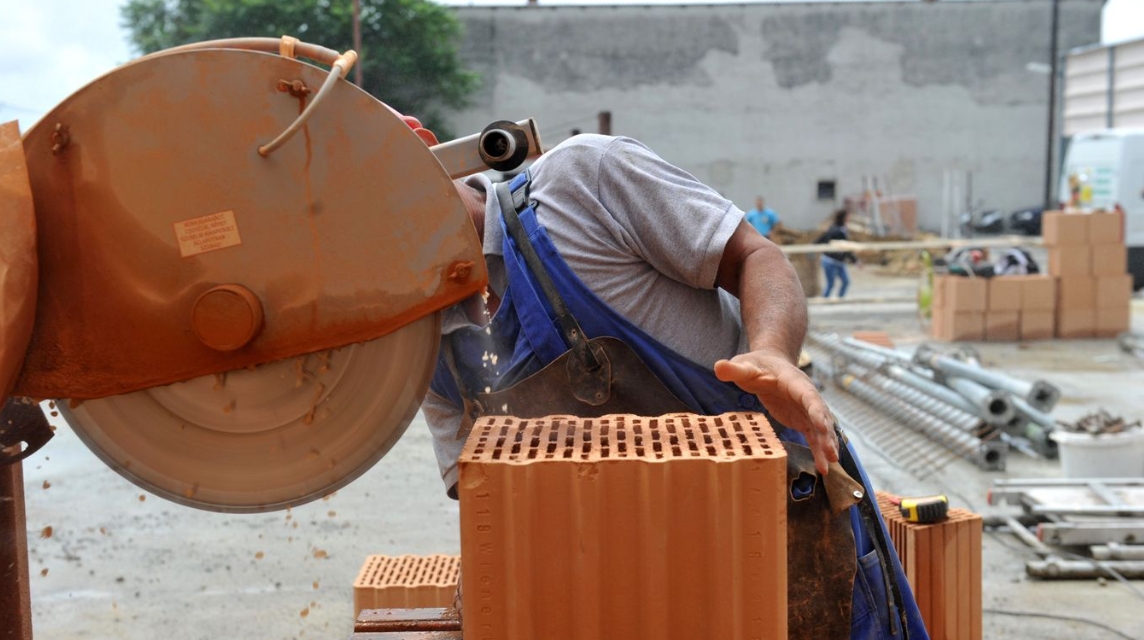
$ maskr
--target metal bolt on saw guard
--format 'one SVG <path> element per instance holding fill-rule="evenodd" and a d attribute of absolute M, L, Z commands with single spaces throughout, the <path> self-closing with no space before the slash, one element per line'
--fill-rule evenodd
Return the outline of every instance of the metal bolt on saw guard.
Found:
<path fill-rule="evenodd" d="M 216 40 L 190 44 L 158 52 L 151 55 L 163 55 L 193 50 L 218 48 L 250 50 L 272 53 L 276 52 L 285 57 L 293 59 L 300 55 L 331 66 L 329 74 L 317 93 L 294 122 L 270 142 L 259 147 L 258 152 L 264 158 L 291 139 L 307 122 L 319 105 L 330 92 L 339 79 L 345 77 L 356 62 L 358 57 L 357 53 L 351 49 L 342 54 L 321 46 L 304 43 L 293 37 L 284 35 L 281 39 L 265 38 L 239 38 Z"/>

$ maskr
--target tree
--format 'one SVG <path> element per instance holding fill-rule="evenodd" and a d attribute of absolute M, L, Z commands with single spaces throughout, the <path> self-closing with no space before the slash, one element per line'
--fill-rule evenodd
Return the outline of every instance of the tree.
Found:
<path fill-rule="evenodd" d="M 442 121 L 442 110 L 464 108 L 477 84 L 477 75 L 463 68 L 456 47 L 462 28 L 452 12 L 427 0 L 360 0 L 362 51 L 358 52 L 363 75 L 362 88 L 401 112 L 417 116 L 443 140 L 451 138 Z M 237 37 L 292 35 L 302 40 L 340 51 L 352 49 L 352 0 L 130 0 L 122 9 L 123 24 L 130 32 L 131 43 L 141 55 L 192 42 Z"/>

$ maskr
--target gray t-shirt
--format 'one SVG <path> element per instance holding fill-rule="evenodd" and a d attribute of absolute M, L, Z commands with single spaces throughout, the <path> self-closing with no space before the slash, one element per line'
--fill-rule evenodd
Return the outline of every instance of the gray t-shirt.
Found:
<path fill-rule="evenodd" d="M 570 268 L 600 299 L 657 340 L 691 360 L 706 367 L 746 350 L 737 299 L 714 285 L 725 245 L 745 215 L 736 206 L 689 174 L 663 160 L 644 145 L 629 138 L 582 134 L 567 140 L 543 155 L 532 167 L 531 198 L 537 202 L 537 218 Z M 457 481 L 456 461 L 465 442 L 456 438 L 461 414 L 451 403 L 430 391 L 422 407 L 433 434 L 437 458 L 446 488 Z M 468 177 L 467 183 L 487 193 L 483 252 L 489 267 L 491 289 L 501 293 L 505 285 L 499 206 L 487 176 Z M 445 311 L 443 330 L 447 333 L 461 326 L 471 326 L 465 314 L 457 307 Z"/>

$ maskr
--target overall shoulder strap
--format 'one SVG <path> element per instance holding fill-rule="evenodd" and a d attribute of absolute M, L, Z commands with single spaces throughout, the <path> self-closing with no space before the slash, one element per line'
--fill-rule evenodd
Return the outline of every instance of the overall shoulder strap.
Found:
<path fill-rule="evenodd" d="M 556 316 L 556 322 L 564 339 L 572 354 L 571 363 L 577 370 L 569 372 L 574 381 L 573 390 L 577 397 L 590 404 L 598 404 L 602 385 L 605 398 L 610 375 L 610 368 L 602 351 L 592 348 L 579 324 L 569 310 L 531 241 L 521 221 L 519 213 L 532 206 L 528 196 L 531 178 L 529 172 L 524 172 L 508 183 L 504 182 L 495 185 L 495 191 L 508 234 L 513 240 L 527 267 Z"/>

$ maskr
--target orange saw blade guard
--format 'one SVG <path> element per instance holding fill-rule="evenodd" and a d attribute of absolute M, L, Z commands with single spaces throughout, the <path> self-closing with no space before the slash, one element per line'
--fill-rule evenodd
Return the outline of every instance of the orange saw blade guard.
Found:
<path fill-rule="evenodd" d="M 41 398 L 101 398 L 372 340 L 451 305 L 483 289 L 488 280 L 477 236 L 446 171 L 421 139 L 393 110 L 342 78 L 353 58 L 337 57 L 330 73 L 291 57 L 258 51 L 266 39 L 249 39 L 235 49 L 200 45 L 161 52 L 122 66 L 71 95 L 28 132 L 23 141 L 38 230 L 39 297 L 33 332 L 13 394 Z"/>

